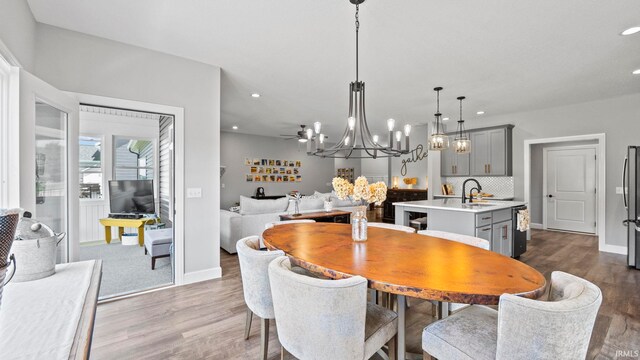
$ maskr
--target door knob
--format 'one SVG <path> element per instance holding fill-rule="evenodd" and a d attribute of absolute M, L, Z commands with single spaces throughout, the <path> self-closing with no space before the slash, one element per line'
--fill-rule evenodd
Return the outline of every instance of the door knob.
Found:
<path fill-rule="evenodd" d="M 553 198 L 553 195 L 550 194 L 546 196 L 549 198 Z"/>

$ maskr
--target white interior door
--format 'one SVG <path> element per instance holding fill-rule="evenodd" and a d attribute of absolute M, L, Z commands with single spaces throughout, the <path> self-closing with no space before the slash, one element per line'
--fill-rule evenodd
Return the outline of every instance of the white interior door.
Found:
<path fill-rule="evenodd" d="M 53 231 L 67 233 L 66 240 L 60 243 L 58 261 L 63 262 L 78 260 L 78 217 L 79 197 L 78 150 L 78 120 L 79 104 L 77 100 L 50 85 L 22 69 L 15 69 L 13 80 L 19 87 L 19 97 L 13 100 L 17 110 L 9 121 L 19 126 L 14 127 L 17 134 L 13 134 L 19 141 L 19 150 L 9 154 L 13 162 L 19 164 L 19 175 L 10 179 L 10 188 L 19 195 L 19 207 L 32 212 L 35 218 L 52 227 Z"/>
<path fill-rule="evenodd" d="M 596 233 L 596 149 L 593 145 L 589 147 L 570 147 L 545 149 L 546 166 L 545 171 L 545 186 L 544 193 L 546 197 L 544 207 L 546 224 L 546 228 L 552 229 L 590 233 Z"/>

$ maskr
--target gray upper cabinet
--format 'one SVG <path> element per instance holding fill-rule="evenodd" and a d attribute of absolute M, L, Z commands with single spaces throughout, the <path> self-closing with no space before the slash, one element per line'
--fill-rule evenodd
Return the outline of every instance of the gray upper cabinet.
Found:
<path fill-rule="evenodd" d="M 507 125 L 498 127 L 474 130 L 470 131 L 471 147 L 471 153 L 470 176 L 512 176 L 512 131 L 513 125 Z"/>
<path fill-rule="evenodd" d="M 441 153 L 441 176 L 445 177 L 464 176 L 512 176 L 512 134 L 513 124 L 493 127 L 468 130 L 471 143 L 471 153 L 463 155 L 456 154 L 452 146 Z M 456 133 L 448 133 L 452 143 Z"/>
<path fill-rule="evenodd" d="M 471 132 L 470 134 L 471 146 L 471 176 L 488 175 L 488 169 L 487 165 L 490 161 L 489 154 L 489 137 L 487 131 Z"/>
<path fill-rule="evenodd" d="M 470 156 L 467 154 L 460 155 L 455 153 L 454 149 L 451 146 L 449 149 L 442 151 L 441 164 L 441 176 L 451 177 L 454 176 L 468 176 L 470 172 L 469 171 Z"/>

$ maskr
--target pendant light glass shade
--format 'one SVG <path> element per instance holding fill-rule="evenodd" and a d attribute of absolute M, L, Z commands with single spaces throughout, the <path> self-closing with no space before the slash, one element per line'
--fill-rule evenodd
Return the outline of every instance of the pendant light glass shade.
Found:
<path fill-rule="evenodd" d="M 445 150 L 449 148 L 449 138 L 444 132 L 441 120 L 442 115 L 439 111 L 439 92 L 444 88 L 440 87 L 433 88 L 437 93 L 437 112 L 435 115 L 435 125 L 431 135 L 428 143 L 429 147 L 429 150 L 438 151 Z"/>
<path fill-rule="evenodd" d="M 462 115 L 462 101 L 466 98 L 463 96 L 457 98 L 460 102 L 460 117 L 458 121 L 458 124 L 455 139 L 454 137 L 453 148 L 456 154 L 467 154 L 471 152 L 471 142 L 467 133 L 464 127 L 464 122 Z"/>
<path fill-rule="evenodd" d="M 431 135 L 428 143 L 429 147 L 429 150 L 440 151 L 445 150 L 449 148 L 449 137 L 445 134 L 441 125 L 441 114 L 436 112 L 435 116 L 436 118 L 434 128 Z"/>

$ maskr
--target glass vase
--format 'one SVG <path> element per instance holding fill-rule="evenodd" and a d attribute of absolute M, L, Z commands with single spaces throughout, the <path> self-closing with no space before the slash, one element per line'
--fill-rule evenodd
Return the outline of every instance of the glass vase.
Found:
<path fill-rule="evenodd" d="M 367 228 L 368 224 L 367 217 L 367 206 L 356 206 L 351 216 L 352 233 L 352 237 L 353 241 L 360 242 L 367 240 Z"/>

